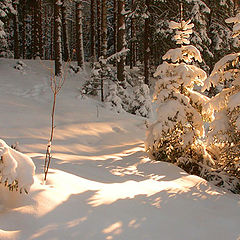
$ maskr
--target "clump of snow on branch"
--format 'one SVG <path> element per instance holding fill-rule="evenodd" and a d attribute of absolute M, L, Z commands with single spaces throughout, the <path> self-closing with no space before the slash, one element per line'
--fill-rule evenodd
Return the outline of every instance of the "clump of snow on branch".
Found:
<path fill-rule="evenodd" d="M 34 182 L 35 166 L 30 157 L 15 150 L 10 147 L 1 139 L 0 140 L 0 154 L 1 158 L 0 165 L 0 179 L 1 183 L 8 187 L 10 191 L 16 190 L 17 191 L 19 190 L 21 194 L 24 190 L 27 194 L 29 191 L 31 186 Z"/>

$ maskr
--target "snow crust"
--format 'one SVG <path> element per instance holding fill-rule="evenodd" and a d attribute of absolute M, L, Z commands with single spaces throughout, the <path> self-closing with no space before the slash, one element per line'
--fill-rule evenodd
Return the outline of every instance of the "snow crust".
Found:
<path fill-rule="evenodd" d="M 77 89 L 82 86 L 78 85 L 90 77 L 84 73 L 69 76 L 58 98 L 56 113 L 56 121 L 55 138 L 52 151 L 53 159 L 47 183 L 43 184 L 42 168 L 49 131 L 49 115 L 51 108 L 51 91 L 48 85 L 48 73 L 45 66 L 51 66 L 51 61 L 44 61 L 44 66 L 37 61 L 29 60 L 24 61 L 27 66 L 25 74 L 13 68 L 16 64 L 16 60 L 8 60 L 0 59 L 0 74 L 1 78 L 0 99 L 0 110 L 4 115 L 0 122 L 1 138 L 10 144 L 19 141 L 22 151 L 32 158 L 36 166 L 36 174 L 34 178 L 34 182 L 28 195 L 11 192 L 2 186 L 1 200 L 8 206 L 0 211 L 0 239 L 23 240 L 33 239 L 44 240 L 50 239 L 67 240 L 103 240 L 120 240 L 124 239 L 139 240 L 169 240 L 190 239 L 199 240 L 206 239 L 217 240 L 236 239 L 240 236 L 239 225 L 240 219 L 239 196 L 227 193 L 198 177 L 187 174 L 182 170 L 171 164 L 162 162 L 152 162 L 146 156 L 143 145 L 145 130 L 144 118 L 127 114 L 115 114 L 100 103 L 88 98 L 83 99 Z"/>

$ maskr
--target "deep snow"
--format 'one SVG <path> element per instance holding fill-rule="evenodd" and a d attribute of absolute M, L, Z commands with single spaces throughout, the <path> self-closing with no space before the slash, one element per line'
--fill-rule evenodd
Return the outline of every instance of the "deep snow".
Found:
<path fill-rule="evenodd" d="M 21 70 L 13 69 L 17 61 L 0 59 L 0 110 L 1 114 L 0 129 L 0 137 L 10 145 L 18 141 L 20 145 L 20 150 L 32 158 L 37 168 L 35 182 L 28 195 L 8 192 L 6 188 L 0 186 L 0 203 L 5 206 L 0 213 L 0 239 L 17 239 L 26 240 L 31 239 L 96 240 L 237 240 L 240 236 L 240 197 L 224 191 L 211 185 L 199 177 L 188 175 L 182 170 L 170 164 L 162 162 L 153 162 L 148 159 L 144 151 L 145 125 L 145 119 L 127 114 L 116 114 L 108 110 L 98 101 L 87 98 L 82 98 L 79 89 L 88 76 L 87 72 L 69 76 L 57 100 L 55 138 L 53 144 L 53 160 L 46 185 L 43 185 L 43 176 L 42 169 L 46 147 L 50 130 L 51 93 L 49 85 L 49 75 L 47 67 L 52 63 L 45 61 L 22 61 L 27 65 Z"/>

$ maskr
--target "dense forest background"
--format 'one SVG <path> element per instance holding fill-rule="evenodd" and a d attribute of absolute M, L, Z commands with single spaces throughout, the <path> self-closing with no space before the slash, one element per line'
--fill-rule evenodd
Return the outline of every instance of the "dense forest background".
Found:
<path fill-rule="evenodd" d="M 113 55 L 112 63 L 117 65 L 117 77 L 119 81 L 124 81 L 124 66 L 127 65 L 131 68 L 138 66 L 142 68 L 145 83 L 149 83 L 149 78 L 157 65 L 161 63 L 161 58 L 167 50 L 174 47 L 173 32 L 168 26 L 170 20 L 179 21 L 180 17 L 179 4 L 183 3 L 183 18 L 192 20 L 195 25 L 191 41 L 201 52 L 204 60 L 201 67 L 208 72 L 212 70 L 215 63 L 223 56 L 233 50 L 236 45 L 231 37 L 231 27 L 224 22 L 227 17 L 234 15 L 238 6 L 238 1 L 226 0 L 152 0 L 57 0 L 3 0 L 0 4 L 0 57 L 10 57 L 14 58 L 56 60 L 55 73 L 60 74 L 62 70 L 62 62 L 77 61 L 79 68 L 84 68 L 84 61 L 95 62 L 101 57 L 107 58 Z"/>

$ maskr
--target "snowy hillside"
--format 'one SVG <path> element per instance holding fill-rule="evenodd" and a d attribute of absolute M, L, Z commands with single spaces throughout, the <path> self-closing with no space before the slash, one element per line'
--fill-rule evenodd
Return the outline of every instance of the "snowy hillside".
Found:
<path fill-rule="evenodd" d="M 55 137 L 53 144 L 53 158 L 46 185 L 43 184 L 43 172 L 44 156 L 50 129 L 51 93 L 49 85 L 49 75 L 47 67 L 51 62 L 43 62 L 24 60 L 25 65 L 19 70 L 15 69 L 16 60 L 0 59 L 0 110 L 1 114 L 0 129 L 0 137 L 10 145 L 19 142 L 19 149 L 32 158 L 36 166 L 35 182 L 28 195 L 9 191 L 0 184 L 0 202 L 1 206 L 0 215 L 0 240 L 9 240 L 55 239 L 62 240 L 167 240 L 235 240 L 240 239 L 240 197 L 226 192 L 208 183 L 204 180 L 196 176 L 189 175 L 177 167 L 166 162 L 153 162 L 148 159 L 144 151 L 145 127 L 145 119 L 128 114 L 116 114 L 106 109 L 100 102 L 86 97 L 82 98 L 79 89 L 88 78 L 88 73 L 69 74 L 66 82 L 57 100 Z"/>

